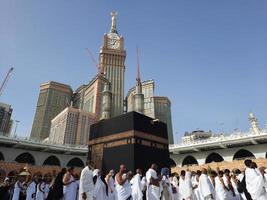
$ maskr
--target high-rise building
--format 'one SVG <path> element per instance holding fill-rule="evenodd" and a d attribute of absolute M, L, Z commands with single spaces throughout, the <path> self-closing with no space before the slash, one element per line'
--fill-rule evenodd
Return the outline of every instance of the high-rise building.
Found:
<path fill-rule="evenodd" d="M 154 101 L 154 89 L 155 85 L 153 80 L 148 80 L 141 83 L 142 87 L 142 93 L 144 96 L 144 109 L 143 114 L 152 118 L 155 118 Z M 134 107 L 134 100 L 136 92 L 136 87 L 132 87 L 128 92 L 126 97 L 127 103 L 127 111 L 130 112 L 135 110 Z"/>
<path fill-rule="evenodd" d="M 95 115 L 96 120 L 100 120 L 102 113 L 102 92 L 104 89 L 104 85 L 110 82 L 101 74 L 97 74 L 88 84 L 80 86 L 75 92 L 73 96 L 73 107 L 79 109 L 92 113 Z"/>
<path fill-rule="evenodd" d="M 4 135 L 5 136 L 9 136 L 10 132 L 11 132 L 12 122 L 11 118 L 12 112 L 12 110 L 11 105 L 10 105 L 3 103 L 0 102 L 0 133 Z"/>
<path fill-rule="evenodd" d="M 141 83 L 142 85 L 142 92 L 144 96 L 144 110 L 143 114 L 152 118 L 157 119 L 167 124 L 169 143 L 173 145 L 173 131 L 172 127 L 171 108 L 171 104 L 170 100 L 166 97 L 162 97 L 154 96 L 154 90 L 155 84 L 153 80 L 149 80 Z M 127 110 L 128 112 L 135 111 L 135 101 L 136 87 L 134 87 L 129 90 L 126 98 L 127 100 Z"/>
<path fill-rule="evenodd" d="M 163 122 L 167 124 L 167 128 L 168 134 L 169 143 L 172 144 L 174 143 L 173 138 L 172 120 L 171 113 L 171 103 L 168 97 L 163 97 L 155 96 L 154 99 L 155 117 L 157 119 L 158 119 Z"/>
<path fill-rule="evenodd" d="M 49 137 L 49 135 L 51 124 L 51 120 L 67 107 L 70 106 L 73 92 L 72 91 L 71 87 L 68 85 L 63 84 L 51 81 L 50 82 L 42 84 L 41 83 L 40 90 L 40 91 L 38 99 L 36 111 L 31 132 L 31 138 L 34 139 L 42 140 L 48 137 Z"/>
<path fill-rule="evenodd" d="M 90 128 L 91 124 L 95 123 L 95 115 L 91 113 L 84 111 L 80 109 L 76 109 L 72 107 L 67 107 L 51 121 L 51 128 L 49 138 L 49 142 L 59 144 L 86 145 L 89 138 Z"/>
<path fill-rule="evenodd" d="M 104 43 L 100 50 L 99 63 L 100 67 L 103 71 L 106 77 L 111 84 L 112 101 L 111 104 L 111 117 L 114 117 L 123 114 L 124 87 L 125 66 L 124 63 L 126 56 L 126 52 L 124 49 L 124 38 L 118 34 L 116 24 L 116 12 L 111 12 L 112 18 L 111 28 L 109 33 L 104 35 Z"/>

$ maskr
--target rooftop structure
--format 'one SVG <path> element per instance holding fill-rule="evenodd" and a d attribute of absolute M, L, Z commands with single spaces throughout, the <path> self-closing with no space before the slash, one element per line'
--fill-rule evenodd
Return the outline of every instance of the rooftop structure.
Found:
<path fill-rule="evenodd" d="M 198 131 L 194 131 L 191 133 L 186 133 L 181 143 L 169 145 L 170 156 L 176 164 L 177 167 L 194 166 L 206 164 L 210 164 L 218 162 L 225 162 L 227 163 L 238 160 L 251 159 L 262 159 L 267 158 L 267 127 L 261 129 L 258 127 L 257 120 L 252 113 L 250 115 L 249 120 L 251 124 L 251 129 L 247 132 L 235 131 L 232 133 L 227 135 L 223 134 L 213 134 L 210 132 Z"/>

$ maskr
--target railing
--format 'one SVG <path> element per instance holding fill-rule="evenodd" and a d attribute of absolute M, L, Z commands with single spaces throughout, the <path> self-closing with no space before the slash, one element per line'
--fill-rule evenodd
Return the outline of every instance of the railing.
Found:
<path fill-rule="evenodd" d="M 0 140 L 2 139 L 17 142 L 21 144 L 23 143 L 28 144 L 40 144 L 46 146 L 56 147 L 64 149 L 68 148 L 77 149 L 87 149 L 87 146 L 85 145 L 77 145 L 61 144 L 57 144 L 46 141 L 45 142 L 40 140 L 31 139 L 27 137 L 17 136 L 4 136 L 0 131 Z"/>
<path fill-rule="evenodd" d="M 191 141 L 187 143 L 172 144 L 170 145 L 169 146 L 170 149 L 187 147 L 196 145 L 207 144 L 220 143 L 228 141 L 242 140 L 243 138 L 245 142 L 246 139 L 251 139 L 256 138 L 262 136 L 267 136 L 267 132 L 264 131 L 259 134 L 255 135 L 255 134 L 251 132 L 232 134 L 227 136 L 223 135 L 214 137 L 214 136 L 207 139 L 206 139 Z"/>

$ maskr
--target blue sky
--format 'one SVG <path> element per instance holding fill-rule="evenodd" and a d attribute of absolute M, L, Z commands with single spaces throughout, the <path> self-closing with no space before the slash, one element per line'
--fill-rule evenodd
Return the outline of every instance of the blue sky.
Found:
<path fill-rule="evenodd" d="M 85 48 L 89 47 L 96 57 L 103 40 L 103 34 L 109 31 L 110 23 L 110 12 L 115 9 L 119 13 L 117 23 L 118 31 L 125 37 L 125 47 L 127 52 L 126 65 L 126 90 L 135 84 L 136 66 L 136 59 L 135 48 L 138 44 L 140 51 L 142 80 L 152 79 L 156 81 L 156 95 L 169 97 L 172 102 L 173 131 L 176 139 L 187 131 L 191 131 L 197 128 L 217 132 L 222 129 L 227 132 L 231 131 L 236 128 L 243 130 L 249 130 L 248 113 L 253 111 L 258 118 L 262 128 L 267 120 L 267 0 L 223 0 L 186 0 L 168 1 L 152 0 L 148 1 L 102 0 L 94 1 L 84 0 L 72 1 L 56 0 L 29 0 L 25 1 L 17 0 L 0 0 L 0 77 L 1 83 L 9 67 L 14 66 L 15 70 L 0 100 L 13 106 L 13 119 L 21 121 L 17 131 L 21 135 L 30 135 L 40 84 L 52 80 L 68 84 L 75 89 L 81 84 L 89 81 L 97 71 L 86 53 Z"/>

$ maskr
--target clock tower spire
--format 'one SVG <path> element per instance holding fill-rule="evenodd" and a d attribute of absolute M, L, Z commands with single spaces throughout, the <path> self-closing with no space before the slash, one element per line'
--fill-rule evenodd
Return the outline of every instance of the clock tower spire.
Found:
<path fill-rule="evenodd" d="M 111 26 L 110 33 L 119 33 L 117 32 L 116 23 L 116 17 L 118 13 L 114 11 L 112 11 L 111 14 Z"/>
<path fill-rule="evenodd" d="M 111 99 L 111 104 L 110 117 L 114 117 L 123 114 L 124 87 L 125 68 L 125 64 L 124 64 L 126 56 L 126 52 L 124 49 L 124 38 L 118 35 L 117 28 L 117 12 L 112 11 L 111 14 L 111 28 L 108 34 L 104 34 L 104 43 L 100 50 L 99 61 L 100 66 L 103 70 L 106 77 L 110 83 L 110 88 L 112 96 Z"/>

